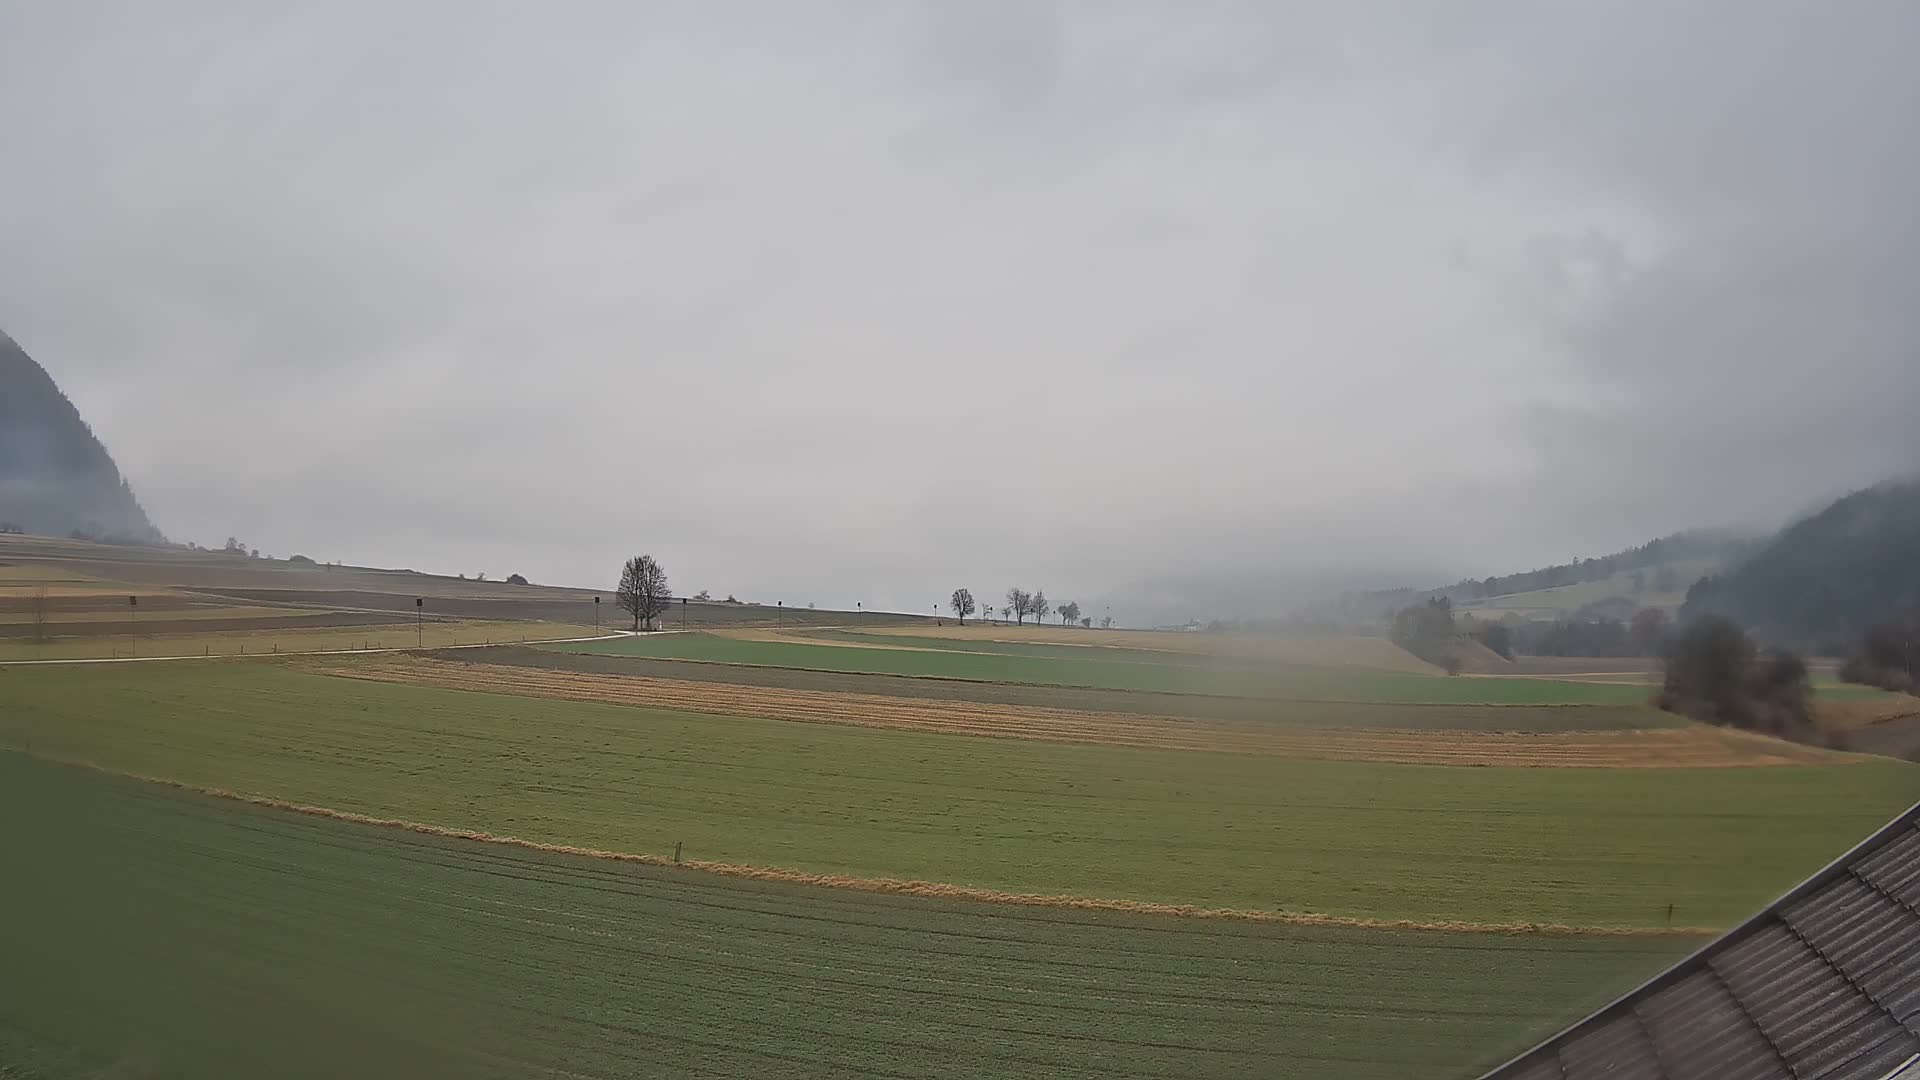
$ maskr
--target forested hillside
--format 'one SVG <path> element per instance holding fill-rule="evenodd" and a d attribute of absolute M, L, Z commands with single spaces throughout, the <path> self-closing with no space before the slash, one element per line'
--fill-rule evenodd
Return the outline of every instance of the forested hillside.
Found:
<path fill-rule="evenodd" d="M 1512 574 L 1463 579 L 1450 585 L 1429 589 L 1404 588 L 1345 593 L 1334 608 L 1310 612 L 1330 620 L 1356 622 L 1385 619 L 1407 606 L 1442 597 L 1466 612 L 1480 606 L 1497 607 L 1500 598 L 1622 579 L 1614 591 L 1626 597 L 1644 591 L 1678 597 L 1703 571 L 1698 568 L 1732 565 L 1763 543 L 1742 533 L 1720 529 L 1697 529 L 1671 534 L 1631 548 L 1598 557 L 1584 558 Z M 1580 604 L 1566 604 L 1565 614 L 1572 615 Z M 1691 571 L 1693 576 L 1681 577 L 1682 570 Z M 1583 596 L 1581 603 L 1595 598 Z"/>
<path fill-rule="evenodd" d="M 1683 614 L 1717 613 L 1730 616 L 1767 640 L 1840 653 L 1848 652 L 1862 630 L 1893 615 L 1920 607 L 1920 480 L 1887 483 L 1846 496 L 1820 512 L 1783 530 L 1776 539 L 1732 570 L 1701 581 L 1689 592 Z"/>
<path fill-rule="evenodd" d="M 0 528 L 51 535 L 79 534 L 89 538 L 141 543 L 161 542 L 163 537 L 151 523 L 112 458 L 47 372 L 8 336 L 0 332 Z"/>

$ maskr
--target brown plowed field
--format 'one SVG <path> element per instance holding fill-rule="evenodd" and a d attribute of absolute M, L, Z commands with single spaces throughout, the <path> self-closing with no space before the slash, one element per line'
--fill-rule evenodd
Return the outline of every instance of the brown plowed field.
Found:
<path fill-rule="evenodd" d="M 1015 708 L 964 702 L 762 688 L 705 682 L 581 674 L 408 657 L 309 664 L 309 669 L 336 676 L 495 693 L 804 722 L 1059 742 L 1261 754 L 1301 758 L 1431 764 L 1543 767 L 1712 767 L 1780 765 L 1845 759 L 1818 750 L 1736 732 L 1700 727 L 1620 732 L 1511 733 L 1324 729 L 1266 723 L 1198 720 L 1056 709 Z"/>

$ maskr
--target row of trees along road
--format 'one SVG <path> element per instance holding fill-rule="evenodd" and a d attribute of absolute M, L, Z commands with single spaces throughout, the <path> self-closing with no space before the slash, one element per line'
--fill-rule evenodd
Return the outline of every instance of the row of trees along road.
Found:
<path fill-rule="evenodd" d="M 1042 590 L 1031 593 L 1017 587 L 1009 589 L 1006 595 L 1007 605 L 1001 609 L 1002 617 L 1013 617 L 1022 624 L 1027 616 L 1032 616 L 1038 622 L 1051 612 L 1059 616 L 1063 624 L 1079 623 L 1082 627 L 1091 627 L 1092 618 L 1083 618 L 1077 601 L 1064 604 L 1056 609 L 1051 606 Z M 949 605 L 963 626 L 966 618 L 980 612 L 987 617 L 992 617 L 993 608 L 980 609 L 970 589 L 960 588 L 953 592 Z"/>

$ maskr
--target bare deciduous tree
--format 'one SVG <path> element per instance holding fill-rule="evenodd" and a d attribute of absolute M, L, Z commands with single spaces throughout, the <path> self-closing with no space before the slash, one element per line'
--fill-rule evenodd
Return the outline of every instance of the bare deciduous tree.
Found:
<path fill-rule="evenodd" d="M 1025 616 L 1031 612 L 1032 595 L 1020 588 L 1014 587 L 1008 590 L 1006 597 L 1011 613 L 1016 617 L 1017 623 L 1023 623 Z"/>
<path fill-rule="evenodd" d="M 1112 616 L 1103 616 L 1101 620 L 1101 627 L 1104 629 L 1111 629 L 1113 622 Z"/>
<path fill-rule="evenodd" d="M 977 609 L 975 600 L 969 589 L 963 587 L 955 590 L 950 598 L 950 606 L 963 626 L 966 617 L 973 614 Z"/>
<path fill-rule="evenodd" d="M 1037 590 L 1031 597 L 1029 603 L 1029 612 L 1039 623 L 1052 610 L 1046 598 L 1043 590 Z"/>
<path fill-rule="evenodd" d="M 1057 613 L 1061 618 L 1063 625 L 1068 625 L 1079 621 L 1081 610 L 1076 600 L 1057 608 Z"/>
<path fill-rule="evenodd" d="M 616 603 L 632 616 L 634 630 L 638 631 L 644 621 L 648 630 L 653 629 L 653 620 L 665 611 L 670 601 L 669 585 L 664 570 L 651 555 L 639 555 L 626 560 L 616 592 Z"/>

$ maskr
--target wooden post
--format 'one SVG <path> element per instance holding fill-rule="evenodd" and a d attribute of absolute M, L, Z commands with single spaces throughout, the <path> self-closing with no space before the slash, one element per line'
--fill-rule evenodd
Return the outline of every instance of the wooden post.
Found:
<path fill-rule="evenodd" d="M 674 862 L 677 866 L 681 861 L 683 842 L 676 842 L 676 846 L 674 856 Z"/>

